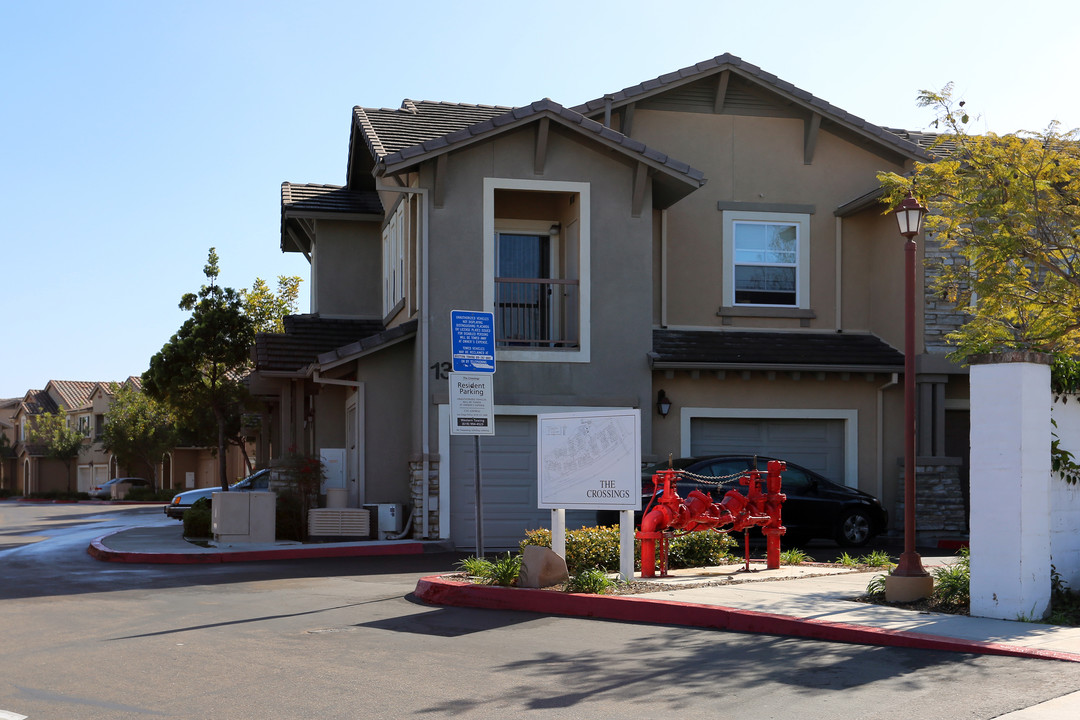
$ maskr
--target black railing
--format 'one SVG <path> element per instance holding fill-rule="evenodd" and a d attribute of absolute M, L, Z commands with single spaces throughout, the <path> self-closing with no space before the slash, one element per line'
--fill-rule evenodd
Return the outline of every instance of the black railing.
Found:
<path fill-rule="evenodd" d="M 520 278 L 496 278 L 496 341 L 499 346 L 508 347 L 552 348 L 576 348 L 579 344 L 580 327 L 579 318 L 579 280 Z"/>

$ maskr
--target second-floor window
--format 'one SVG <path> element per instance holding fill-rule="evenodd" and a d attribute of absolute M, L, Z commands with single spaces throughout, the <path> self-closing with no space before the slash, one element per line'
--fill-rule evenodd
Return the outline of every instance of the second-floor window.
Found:
<path fill-rule="evenodd" d="M 77 431 L 85 437 L 90 437 L 91 428 L 90 416 L 86 415 L 78 416 L 78 424 Z"/>
<path fill-rule="evenodd" d="M 724 262 L 723 303 L 726 307 L 747 306 L 809 309 L 809 215 L 801 214 L 725 211 L 723 253 Z"/>
<path fill-rule="evenodd" d="M 498 357 L 508 361 L 555 362 L 589 362 L 590 332 L 590 193 L 588 183 L 500 178 L 484 178 L 484 234 L 487 239 L 484 249 L 485 306 L 494 312 Z"/>

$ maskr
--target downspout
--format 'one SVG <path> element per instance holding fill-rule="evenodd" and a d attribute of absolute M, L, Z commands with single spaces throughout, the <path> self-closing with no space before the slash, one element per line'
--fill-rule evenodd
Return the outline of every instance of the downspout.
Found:
<path fill-rule="evenodd" d="M 877 391 L 877 486 L 875 496 L 880 499 L 883 498 L 884 482 L 884 475 L 883 462 L 884 458 L 883 443 L 884 432 L 883 429 L 883 399 L 884 391 L 898 384 L 898 373 L 894 372 L 891 376 L 891 380 L 887 383 L 879 387 Z"/>
<path fill-rule="evenodd" d="M 429 222 L 428 189 L 424 188 L 391 187 L 377 184 L 376 191 L 412 194 L 419 196 L 421 213 L 421 250 L 419 262 L 420 266 L 421 293 L 420 302 L 421 361 L 422 426 L 421 430 L 422 452 L 422 539 L 429 538 L 430 470 L 430 379 L 428 371 L 430 351 L 429 346 L 429 289 L 428 276 L 429 260 L 428 256 L 429 242 L 428 226 Z M 449 511 L 440 507 L 440 512 Z"/>
<path fill-rule="evenodd" d="M 835 322 L 837 330 L 843 330 L 842 313 L 842 218 L 836 217 L 835 244 Z"/>

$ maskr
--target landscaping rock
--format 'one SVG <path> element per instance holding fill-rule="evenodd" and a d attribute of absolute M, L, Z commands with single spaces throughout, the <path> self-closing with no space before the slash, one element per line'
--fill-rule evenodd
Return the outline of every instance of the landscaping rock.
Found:
<path fill-rule="evenodd" d="M 519 587 L 537 588 L 546 587 L 566 582 L 569 578 L 567 567 L 564 559 L 549 548 L 531 545 L 527 545 L 522 552 L 522 564 L 517 583 Z"/>

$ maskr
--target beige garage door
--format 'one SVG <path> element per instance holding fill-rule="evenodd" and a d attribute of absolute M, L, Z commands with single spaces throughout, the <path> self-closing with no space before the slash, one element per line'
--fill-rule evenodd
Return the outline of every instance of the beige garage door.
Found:
<path fill-rule="evenodd" d="M 484 550 L 517 550 L 527 529 L 550 528 L 550 510 L 537 508 L 537 458 L 535 417 L 522 416 L 496 416 L 496 436 L 480 438 L 481 452 L 481 485 L 483 493 Z M 450 442 L 451 470 L 450 534 L 457 550 L 475 551 L 475 462 L 474 437 L 453 435 Z M 570 511 L 566 513 L 567 529 L 595 524 L 595 511 Z"/>

